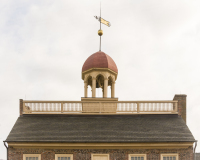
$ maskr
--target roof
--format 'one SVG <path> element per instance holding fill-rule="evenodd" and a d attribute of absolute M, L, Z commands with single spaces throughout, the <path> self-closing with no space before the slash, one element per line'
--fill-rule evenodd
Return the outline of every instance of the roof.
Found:
<path fill-rule="evenodd" d="M 83 72 L 89 69 L 94 68 L 108 68 L 112 70 L 117 73 L 118 73 L 118 70 L 116 65 L 113 59 L 108 55 L 103 52 L 99 51 L 100 52 L 97 52 L 93 54 L 89 57 L 87 59 L 84 64 L 82 68 L 82 72 Z"/>
<path fill-rule="evenodd" d="M 130 142 L 194 142 L 195 140 L 192 134 L 185 123 L 183 119 L 177 115 L 120 115 L 116 116 L 109 115 L 105 116 L 91 115 L 78 116 L 68 115 L 64 116 L 60 115 L 54 116 L 46 115 L 31 115 L 27 116 L 19 117 L 6 140 L 8 142 L 75 142 L 80 142 L 78 143 L 87 142 L 125 142 L 123 143 Z"/>

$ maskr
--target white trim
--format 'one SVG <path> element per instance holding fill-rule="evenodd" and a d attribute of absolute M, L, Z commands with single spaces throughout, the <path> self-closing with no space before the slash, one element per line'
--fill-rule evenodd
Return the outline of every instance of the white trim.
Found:
<path fill-rule="evenodd" d="M 144 160 L 146 160 L 146 154 L 129 154 L 129 160 L 131 160 L 131 157 L 138 156 L 144 157 Z"/>
<path fill-rule="evenodd" d="M 91 160 L 94 160 L 93 156 L 107 156 L 108 160 L 109 160 L 109 154 L 91 154 Z"/>
<path fill-rule="evenodd" d="M 163 153 L 165 154 L 161 154 L 161 160 L 163 160 L 163 156 L 175 156 L 176 158 L 176 160 L 179 160 L 179 158 L 178 154 L 170 153 L 165 153 L 167 154 Z"/>
<path fill-rule="evenodd" d="M 38 157 L 38 160 L 41 160 L 41 154 L 23 154 L 23 160 L 26 160 L 27 157 Z"/>
<path fill-rule="evenodd" d="M 55 154 L 55 160 L 58 160 L 58 157 L 70 157 L 70 160 L 73 160 L 73 154 Z"/>

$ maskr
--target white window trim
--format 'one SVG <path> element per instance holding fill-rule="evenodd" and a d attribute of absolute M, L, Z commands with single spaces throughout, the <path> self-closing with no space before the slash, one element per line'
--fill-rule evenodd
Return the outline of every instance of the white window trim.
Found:
<path fill-rule="evenodd" d="M 166 154 L 161 154 L 161 160 L 163 160 L 163 156 L 176 156 L 176 160 L 179 160 L 179 158 L 178 154 L 168 153 Z"/>
<path fill-rule="evenodd" d="M 26 160 L 27 157 L 38 157 L 38 160 L 41 160 L 41 154 L 23 154 L 23 160 Z"/>
<path fill-rule="evenodd" d="M 70 157 L 70 160 L 73 160 L 73 154 L 55 154 L 55 160 L 58 160 L 58 157 L 62 156 L 60 157 L 66 157 L 64 156 L 69 157 Z"/>
<path fill-rule="evenodd" d="M 129 160 L 131 160 L 131 157 L 134 156 L 144 156 L 144 160 L 146 160 L 146 154 L 129 154 Z"/>
<path fill-rule="evenodd" d="M 94 160 L 93 156 L 107 156 L 108 158 L 108 160 L 109 160 L 109 154 L 91 154 L 91 160 Z"/>

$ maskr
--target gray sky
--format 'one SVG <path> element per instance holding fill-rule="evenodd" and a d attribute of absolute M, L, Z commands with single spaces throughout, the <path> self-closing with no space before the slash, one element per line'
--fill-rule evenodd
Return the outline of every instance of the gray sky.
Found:
<path fill-rule="evenodd" d="M 33 1 L 21 0 L 1 0 L 0 9 L 0 117 L 0 141 L 5 140 L 19 115 L 19 99 L 36 100 L 79 100 L 83 95 L 84 84 L 81 78 L 81 71 L 84 61 L 92 54 L 99 50 L 99 38 L 97 34 L 99 27 L 99 23 L 94 17 L 95 15 L 99 16 L 99 0 L 55 0 L 37 0 Z M 116 82 L 116 96 L 121 100 L 172 100 L 175 94 L 187 94 L 187 124 L 194 136 L 196 140 L 200 140 L 200 106 L 199 102 L 200 94 L 200 54 L 200 0 L 117 0 L 113 1 L 109 0 L 102 0 L 102 17 L 111 22 L 111 27 L 102 26 L 104 33 L 102 40 L 102 50 L 113 58 L 117 65 L 119 71 L 118 78 Z M 0 143 L 0 158 L 6 159 L 6 150 L 2 143 Z M 200 143 L 196 149 L 200 153 Z"/>

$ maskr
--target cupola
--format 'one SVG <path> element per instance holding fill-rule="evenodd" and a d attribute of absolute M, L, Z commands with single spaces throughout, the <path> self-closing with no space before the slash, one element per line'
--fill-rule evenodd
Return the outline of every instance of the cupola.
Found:
<path fill-rule="evenodd" d="M 115 96 L 115 82 L 117 78 L 118 72 L 117 66 L 116 65 L 114 61 L 110 56 L 105 53 L 101 51 L 100 51 L 93 54 L 89 57 L 87 59 L 84 64 L 82 68 L 82 78 L 84 81 L 84 96 L 85 98 L 88 97 L 87 91 L 88 85 L 90 85 L 92 89 L 92 97 L 95 98 L 96 96 L 96 88 L 102 88 L 103 96 L 103 98 L 107 98 L 107 90 L 108 86 L 111 86 L 111 98 L 114 98 Z"/>

